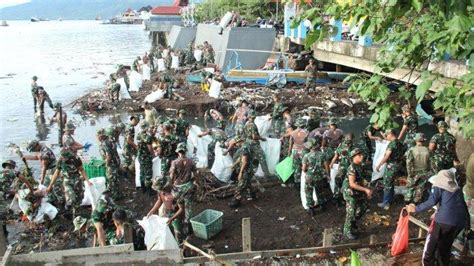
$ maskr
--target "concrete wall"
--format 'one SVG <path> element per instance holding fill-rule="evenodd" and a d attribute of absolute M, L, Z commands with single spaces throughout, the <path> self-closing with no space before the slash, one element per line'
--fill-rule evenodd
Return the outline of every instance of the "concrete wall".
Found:
<path fill-rule="evenodd" d="M 228 65 L 230 59 L 233 53 L 230 49 L 242 49 L 268 51 L 272 51 L 276 35 L 275 29 L 247 28 L 227 28 L 219 35 L 220 30 L 219 26 L 203 24 L 199 24 L 197 28 L 195 45 L 201 44 L 205 41 L 208 41 L 213 47 L 216 53 L 216 63 L 219 67 L 224 68 Z M 244 69 L 255 69 L 263 67 L 270 54 L 269 53 L 242 51 L 238 51 L 240 61 Z"/>
<path fill-rule="evenodd" d="M 172 27 L 168 37 L 168 44 L 174 49 L 182 49 L 187 48 L 188 44 L 194 40 L 196 36 L 197 27 L 183 27 L 174 25 Z"/>

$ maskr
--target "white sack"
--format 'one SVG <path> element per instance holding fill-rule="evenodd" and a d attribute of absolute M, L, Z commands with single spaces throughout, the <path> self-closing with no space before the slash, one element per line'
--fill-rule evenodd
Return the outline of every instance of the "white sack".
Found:
<path fill-rule="evenodd" d="M 106 188 L 106 178 L 104 177 L 96 177 L 88 180 L 93 184 L 91 186 L 84 183 L 84 197 L 82 200 L 81 206 L 92 206 L 92 210 L 94 210 L 97 202 L 102 195 Z"/>
<path fill-rule="evenodd" d="M 136 71 L 131 71 L 129 75 L 130 85 L 129 91 L 137 92 L 141 89 L 142 85 L 142 78 L 140 74 Z"/>
<path fill-rule="evenodd" d="M 219 98 L 220 93 L 221 91 L 222 83 L 217 81 L 213 79 L 211 83 L 211 85 L 209 91 L 209 96 L 215 98 Z"/>
<path fill-rule="evenodd" d="M 43 197 L 35 217 L 34 218 L 31 214 L 27 216 L 29 220 L 35 223 L 42 223 L 44 220 L 44 216 L 47 215 L 51 221 L 57 216 L 58 210 L 54 206 L 47 202 L 47 197 Z M 14 199 L 11 204 L 10 209 L 17 211 L 21 211 L 25 214 L 30 207 L 31 207 L 31 203 L 24 198 L 29 194 L 30 189 L 20 189 L 16 194 Z M 47 188 L 42 185 L 37 188 L 40 190 L 44 190 Z"/>
<path fill-rule="evenodd" d="M 265 155 L 266 161 L 270 174 L 276 175 L 276 171 L 275 169 L 280 160 L 280 154 L 281 144 L 279 139 L 273 138 L 266 138 L 266 141 L 260 141 L 260 145 Z M 260 176 L 260 177 L 264 176 L 264 174 L 261 165 L 259 164 L 256 174 L 256 176 Z"/>
<path fill-rule="evenodd" d="M 150 80 L 151 76 L 151 72 L 150 68 L 148 64 L 143 64 L 142 67 L 142 79 L 143 81 L 148 80 Z"/>
<path fill-rule="evenodd" d="M 135 161 L 135 183 L 136 187 L 141 187 L 140 176 L 140 164 L 138 158 L 136 158 Z"/>
<path fill-rule="evenodd" d="M 230 179 L 232 173 L 232 169 L 229 167 L 233 164 L 232 157 L 228 154 L 224 157 L 223 153 L 225 149 L 222 149 L 219 142 L 217 142 L 215 148 L 215 158 L 211 171 L 214 175 L 218 179 L 223 182 L 227 183 L 231 180 Z"/>
<path fill-rule="evenodd" d="M 165 65 L 164 60 L 165 59 L 161 58 L 157 60 L 157 62 L 158 72 L 165 71 L 166 69 Z"/>
<path fill-rule="evenodd" d="M 203 51 L 199 49 L 195 49 L 194 52 L 194 56 L 197 62 L 198 60 L 198 62 L 201 61 L 203 52 L 201 52 Z"/>
<path fill-rule="evenodd" d="M 219 23 L 219 26 L 222 28 L 226 28 L 228 24 L 229 24 L 232 19 L 233 16 L 231 12 L 227 12 L 221 19 Z"/>
<path fill-rule="evenodd" d="M 155 158 L 154 158 L 152 162 L 153 162 L 152 170 L 153 172 L 152 177 L 155 181 L 155 179 L 160 179 L 162 178 L 161 169 L 161 158 L 157 157 Z"/>
<path fill-rule="evenodd" d="M 269 132 L 271 125 L 270 115 L 267 115 L 263 116 L 257 116 L 254 121 L 257 127 L 260 136 L 265 138 L 268 137 Z"/>
<path fill-rule="evenodd" d="M 159 89 L 153 92 L 152 92 L 145 97 L 144 101 L 150 103 L 156 102 L 157 101 L 163 98 L 166 93 L 166 91 Z"/>
<path fill-rule="evenodd" d="M 171 69 L 175 69 L 179 68 L 179 60 L 178 56 L 174 55 L 172 56 Z"/>
<path fill-rule="evenodd" d="M 138 220 L 139 225 L 142 226 L 145 232 L 144 242 L 147 247 L 147 250 L 178 250 L 179 248 L 177 242 L 167 224 L 168 218 L 163 218 L 156 215 L 152 215 L 149 217 L 144 217 L 143 220 Z"/>
<path fill-rule="evenodd" d="M 377 170 L 376 172 L 376 167 L 381 160 L 383 159 L 384 155 L 385 152 L 389 143 L 390 142 L 386 140 L 378 141 L 378 140 L 374 143 L 376 143 L 376 147 L 375 152 L 373 159 L 373 164 L 372 166 L 373 170 L 371 182 L 372 180 L 372 182 L 379 179 L 383 177 L 384 171 L 385 173 L 386 164 L 382 165 L 379 172 Z"/>
<path fill-rule="evenodd" d="M 306 173 L 302 172 L 301 176 L 300 187 L 300 196 L 302 205 L 305 210 L 309 209 L 309 207 L 307 205 L 305 189 L 306 183 L 305 185 L 306 179 Z M 313 188 L 313 199 L 315 203 L 316 205 L 317 203 L 317 198 L 315 190 Z"/>
<path fill-rule="evenodd" d="M 46 215 L 51 220 L 53 220 L 56 216 L 58 212 L 57 208 L 48 202 L 47 203 L 47 198 L 43 198 L 40 206 L 36 215 L 33 220 L 34 223 L 40 223 L 44 222 L 44 216 Z"/>
<path fill-rule="evenodd" d="M 338 171 L 339 167 L 339 164 L 333 164 L 332 168 L 330 170 L 330 187 L 333 193 L 334 193 L 335 187 L 335 181 L 336 175 Z"/>
<path fill-rule="evenodd" d="M 187 141 L 187 156 L 191 158 L 194 157 L 194 149 L 196 149 L 196 153 L 195 156 L 197 157 L 196 168 L 208 168 L 208 144 L 213 140 L 209 135 L 199 138 L 198 136 L 202 131 L 198 126 L 192 125 L 189 130 L 189 133 Z"/>
<path fill-rule="evenodd" d="M 169 50 L 168 49 L 164 49 L 162 53 L 162 57 L 165 58 L 167 58 L 169 54 Z"/>
<path fill-rule="evenodd" d="M 131 97 L 128 91 L 126 84 L 124 80 L 124 78 L 120 78 L 116 81 L 119 85 L 120 83 L 120 92 L 119 94 L 120 100 L 127 99 L 131 99 Z"/>

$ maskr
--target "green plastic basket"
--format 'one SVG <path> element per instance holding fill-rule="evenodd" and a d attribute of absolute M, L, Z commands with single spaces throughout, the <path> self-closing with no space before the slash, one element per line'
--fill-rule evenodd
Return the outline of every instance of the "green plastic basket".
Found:
<path fill-rule="evenodd" d="M 223 212 L 218 211 L 210 209 L 207 209 L 202 212 L 196 216 L 190 219 L 195 236 L 202 239 L 208 240 L 214 236 L 222 230 L 222 222 Z"/>
<path fill-rule="evenodd" d="M 91 178 L 100 177 L 106 177 L 106 171 L 105 162 L 102 160 L 95 159 L 91 159 L 88 163 L 84 164 L 84 169 L 89 179 Z"/>
<path fill-rule="evenodd" d="M 292 157 L 288 157 L 286 158 L 277 164 L 275 170 L 278 175 L 283 182 L 286 182 L 294 172 L 293 165 L 293 161 Z"/>

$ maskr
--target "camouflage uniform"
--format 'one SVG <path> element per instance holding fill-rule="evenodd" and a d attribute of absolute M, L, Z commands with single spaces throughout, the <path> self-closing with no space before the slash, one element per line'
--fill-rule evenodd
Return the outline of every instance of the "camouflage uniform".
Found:
<path fill-rule="evenodd" d="M 392 201 L 394 192 L 394 183 L 397 175 L 401 168 L 400 164 L 403 159 L 404 151 L 404 147 L 400 140 L 396 139 L 389 143 L 387 147 L 387 151 L 391 151 L 390 157 L 388 159 L 386 163 L 386 168 L 384 173 L 382 182 L 384 187 L 384 203 L 389 203 Z"/>
<path fill-rule="evenodd" d="M 100 143 L 100 152 L 103 159 L 106 163 L 106 167 L 107 185 L 108 188 L 111 193 L 112 198 L 118 199 L 120 195 L 120 187 L 118 177 L 119 179 L 120 159 L 115 142 L 111 138 L 110 136 Z M 111 157 L 110 162 L 107 162 L 107 155 Z"/>
<path fill-rule="evenodd" d="M 80 180 L 81 178 L 79 170 L 82 166 L 82 162 L 78 156 L 71 151 L 67 149 L 63 149 L 57 162 L 56 166 L 56 170 L 60 170 L 62 174 L 63 178 L 63 187 L 65 199 L 66 206 L 72 206 L 75 210 L 80 206 L 80 201 L 83 197 L 83 186 Z"/>
<path fill-rule="evenodd" d="M 171 135 L 166 135 L 160 138 L 159 141 L 161 149 L 161 169 L 162 177 L 160 181 L 160 183 L 161 181 L 163 186 L 169 182 L 169 173 L 172 161 L 177 158 L 176 152 L 175 151 L 179 142 L 179 140 L 177 136 L 173 134 L 169 134 Z"/>
<path fill-rule="evenodd" d="M 364 193 L 360 191 L 351 189 L 349 185 L 349 176 L 351 175 L 355 176 L 355 182 L 362 186 L 367 187 L 367 183 L 363 166 L 351 163 L 347 171 L 347 175 L 343 182 L 343 197 L 346 202 L 346 217 L 343 229 L 345 235 L 351 232 L 356 221 L 360 220 L 365 213 L 368 208 L 368 202 L 366 197 Z"/>
<path fill-rule="evenodd" d="M 425 189 L 425 185 L 431 173 L 430 168 L 429 156 L 430 156 L 428 148 L 423 146 L 414 146 L 409 149 L 406 154 L 406 160 L 408 176 L 407 179 L 407 191 L 405 195 L 405 201 L 410 203 L 413 199 L 416 204 L 421 201 Z"/>
<path fill-rule="evenodd" d="M 164 98 L 171 98 L 173 95 L 173 85 L 174 81 L 173 77 L 169 74 L 167 73 L 163 73 L 160 77 L 160 82 L 165 83 L 166 83 L 166 92 L 164 96 Z"/>
<path fill-rule="evenodd" d="M 183 118 L 177 118 L 176 121 L 176 129 L 175 131 L 177 136 L 179 140 L 179 142 L 186 142 L 187 140 L 186 132 L 189 128 L 190 127 L 190 123 Z"/>
<path fill-rule="evenodd" d="M 142 187 L 147 187 L 147 188 L 151 187 L 152 183 L 153 169 L 152 171 L 153 163 L 153 154 L 149 151 L 148 146 L 152 144 L 152 136 L 148 133 L 146 128 L 144 128 L 137 137 L 137 144 L 138 148 L 137 155 L 140 165 L 140 180 Z"/>
<path fill-rule="evenodd" d="M 285 129 L 283 121 L 283 113 L 284 107 L 282 103 L 278 102 L 276 102 L 273 107 L 272 118 L 272 126 L 274 137 L 278 138 L 281 137 L 282 133 L 284 133 Z"/>
<path fill-rule="evenodd" d="M 436 134 L 431 138 L 430 143 L 436 144 L 436 149 L 432 152 L 431 163 L 431 168 L 434 173 L 438 173 L 440 170 L 452 168 L 454 166 L 453 162 L 456 158 L 456 141 L 455 137 L 446 131 L 446 132 Z"/>
<path fill-rule="evenodd" d="M 115 238 L 115 224 L 114 226 L 112 215 L 116 208 L 116 207 L 112 200 L 103 195 L 102 195 L 96 204 L 95 208 L 92 212 L 91 219 L 93 223 L 102 223 L 103 228 L 105 232 L 106 238 L 109 243 Z"/>
<path fill-rule="evenodd" d="M 380 132 L 383 130 L 381 129 L 376 129 L 371 123 L 361 134 L 360 141 L 361 141 L 359 146 L 360 146 L 364 153 L 364 158 L 369 159 L 371 159 L 374 151 L 372 146 L 372 142 L 368 134 L 370 132 L 372 136 L 376 134 L 376 132 Z"/>
<path fill-rule="evenodd" d="M 415 141 L 414 139 L 416 134 L 418 130 L 418 119 L 416 114 L 411 114 L 408 116 L 403 118 L 403 125 L 407 127 L 406 134 L 404 142 L 404 144 L 407 150 L 415 145 Z"/>
<path fill-rule="evenodd" d="M 234 198 L 240 201 L 242 197 L 248 189 L 252 193 L 255 191 L 251 184 L 251 181 L 258 166 L 258 165 L 254 159 L 254 150 L 249 142 L 244 142 L 239 150 L 240 150 L 240 154 L 239 161 L 242 156 L 247 156 L 247 164 L 246 168 L 243 173 L 242 178 L 238 180 L 237 189 Z M 241 164 L 238 167 L 238 171 L 240 171 Z"/>
<path fill-rule="evenodd" d="M 329 201 L 331 193 L 329 186 L 329 184 L 324 172 L 324 160 L 325 155 L 320 151 L 312 151 L 303 156 L 302 164 L 307 165 L 305 189 L 307 204 L 310 207 L 314 207 L 315 203 L 313 199 L 313 190 L 315 190 L 318 199 L 318 203 L 323 206 Z"/>
<path fill-rule="evenodd" d="M 266 157 L 262 148 L 261 148 L 259 140 L 255 140 L 254 141 L 253 136 L 260 136 L 256 125 L 254 122 L 248 121 L 245 126 L 244 132 L 244 136 L 251 147 L 253 151 L 253 158 L 258 161 L 262 167 L 263 172 L 266 176 L 270 176 L 271 175 L 269 171 L 268 166 L 266 161 Z"/>
<path fill-rule="evenodd" d="M 184 223 L 188 223 L 192 215 L 192 207 L 194 191 L 194 187 L 193 178 L 192 174 L 196 171 L 196 167 L 194 162 L 188 158 L 179 158 L 171 162 L 170 172 L 174 175 L 176 179 L 173 185 L 173 193 L 178 203 L 183 203 L 185 208 L 185 212 Z"/>
<path fill-rule="evenodd" d="M 315 110 L 310 109 L 309 113 L 309 118 L 307 121 L 306 125 L 306 129 L 310 132 L 320 127 L 320 118 L 318 114 Z"/>
<path fill-rule="evenodd" d="M 308 88 L 316 83 L 318 70 L 317 69 L 316 63 L 313 65 L 307 65 L 305 69 L 305 72 L 307 76 L 305 86 L 306 84 L 306 88 Z"/>
<path fill-rule="evenodd" d="M 34 110 L 36 113 L 37 108 L 37 104 L 38 90 L 38 86 L 36 82 L 33 82 L 31 85 L 31 93 L 33 98 L 34 106 Z"/>
<path fill-rule="evenodd" d="M 196 60 L 194 56 L 193 43 L 189 43 L 188 47 L 187 48 L 185 58 L 185 62 L 187 66 L 191 66 L 196 63 Z"/>
<path fill-rule="evenodd" d="M 6 219 L 7 212 L 9 207 L 9 203 L 7 200 L 9 197 L 10 193 L 12 190 L 12 186 L 16 178 L 17 174 L 13 169 L 4 169 L 1 176 L 0 177 L 0 222 L 5 221 Z"/>
<path fill-rule="evenodd" d="M 294 181 L 295 183 L 299 183 L 300 178 L 301 174 L 302 159 L 304 154 L 303 153 L 304 147 L 296 147 L 294 140 L 293 141 L 293 145 L 291 153 L 291 157 L 293 158 L 293 163 L 294 175 L 293 173 Z M 308 133 L 305 129 L 299 128 L 294 131 L 290 137 L 294 139 L 296 135 L 297 134 L 301 132 L 305 135 L 305 141 L 308 134 Z"/>
<path fill-rule="evenodd" d="M 222 145 L 228 139 L 224 130 L 220 128 L 214 128 L 212 129 L 211 129 L 209 134 L 212 138 L 212 140 L 208 145 L 208 166 L 212 166 L 215 158 L 215 147 L 218 142 Z"/>
<path fill-rule="evenodd" d="M 162 201 L 165 207 L 164 210 L 164 216 L 168 218 L 170 218 L 174 216 L 178 210 L 178 203 L 176 198 L 172 194 L 168 194 L 168 197 L 164 192 L 160 192 L 160 197 L 164 198 L 164 201 L 162 198 Z M 174 220 L 173 220 L 170 226 L 171 228 L 174 233 L 175 238 L 179 244 L 181 243 L 184 237 L 183 226 L 183 219 L 182 217 L 178 217 Z M 172 202 L 171 206 L 168 206 L 167 202 L 165 201 L 169 200 L 173 201 Z"/>
<path fill-rule="evenodd" d="M 215 54 L 214 56 L 214 51 L 211 45 L 210 44 L 206 47 L 204 47 L 203 51 L 203 55 L 202 62 L 203 60 L 203 65 L 212 64 L 214 64 L 215 59 L 214 61 Z"/>
<path fill-rule="evenodd" d="M 336 149 L 335 154 L 340 158 L 339 162 L 339 166 L 335 179 L 334 198 L 336 199 L 340 199 L 342 195 L 342 184 L 344 180 L 347 175 L 347 170 L 351 163 L 351 157 L 350 155 L 353 147 L 351 142 L 344 141 L 344 142 L 340 144 L 338 148 Z"/>
<path fill-rule="evenodd" d="M 48 161 L 48 164 L 44 180 L 44 184 L 47 188 L 48 187 L 51 181 L 52 173 L 53 175 L 55 168 L 56 170 L 56 158 L 52 150 L 49 148 L 45 146 L 41 146 L 40 152 L 39 153 L 41 162 L 42 161 Z M 51 202 L 58 201 L 62 200 L 61 186 L 59 182 L 56 182 L 53 186 L 53 190 L 52 192 L 48 194 L 48 200 Z"/>
<path fill-rule="evenodd" d="M 124 151 L 124 156 L 123 154 L 124 159 L 123 163 L 128 169 L 132 168 L 134 164 L 134 160 L 137 154 L 137 149 L 128 143 L 127 141 L 130 137 L 132 140 L 132 142 L 135 138 L 135 128 L 132 124 L 128 124 L 126 130 L 125 134 Z"/>

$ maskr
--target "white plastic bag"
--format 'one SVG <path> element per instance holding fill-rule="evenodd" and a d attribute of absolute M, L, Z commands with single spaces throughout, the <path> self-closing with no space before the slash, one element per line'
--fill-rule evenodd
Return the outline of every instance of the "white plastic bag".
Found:
<path fill-rule="evenodd" d="M 280 154 L 281 144 L 279 139 L 271 138 L 266 138 L 266 141 L 260 141 L 260 145 L 262 149 L 264 152 L 268 169 L 270 173 L 271 174 L 275 175 L 276 174 L 276 170 L 275 169 L 280 160 Z M 261 165 L 259 164 L 256 174 L 256 176 L 262 177 L 264 174 Z"/>
<path fill-rule="evenodd" d="M 33 222 L 36 223 L 40 223 L 44 222 L 44 216 L 46 215 L 51 220 L 53 220 L 56 216 L 58 212 L 57 208 L 48 202 L 46 198 L 44 198 L 43 197 L 42 202 L 37 212 L 37 215 L 33 218 Z"/>
<path fill-rule="evenodd" d="M 117 83 L 120 84 L 120 91 L 119 96 L 121 100 L 126 99 L 131 99 L 131 97 L 128 91 L 127 87 L 125 83 L 124 78 L 119 78 L 118 80 L 117 78 Z"/>
<path fill-rule="evenodd" d="M 373 166 L 372 164 L 373 170 L 371 182 L 372 180 L 372 182 L 381 178 L 382 178 L 386 168 L 386 164 L 382 165 L 380 169 L 380 171 L 376 171 L 376 167 L 378 164 L 383 158 L 386 150 L 389 143 L 389 141 L 385 140 L 381 140 L 383 141 L 376 141 L 376 147 L 374 156 L 373 161 Z"/>
<path fill-rule="evenodd" d="M 301 176 L 300 187 L 300 196 L 302 205 L 305 210 L 309 209 L 309 207 L 307 205 L 305 188 L 306 184 L 305 185 L 306 179 L 306 173 L 302 172 Z M 317 196 L 315 191 L 313 188 L 313 199 L 315 203 L 316 205 L 317 203 Z"/>
<path fill-rule="evenodd" d="M 164 60 L 165 59 L 161 58 L 157 60 L 158 72 L 165 71 L 166 69 L 165 65 Z"/>
<path fill-rule="evenodd" d="M 159 100 L 163 98 L 166 93 L 166 91 L 158 89 L 158 90 L 151 93 L 146 96 L 144 100 L 145 102 L 152 103 Z"/>
<path fill-rule="evenodd" d="M 202 131 L 198 126 L 192 125 L 190 128 L 187 143 L 188 152 L 187 150 L 187 156 L 194 157 L 193 151 L 196 149 L 196 155 L 197 159 L 196 168 L 207 168 L 208 164 L 208 144 L 213 140 L 209 135 L 199 138 L 198 136 Z"/>
<path fill-rule="evenodd" d="M 269 114 L 264 116 L 257 116 L 254 121 L 257 127 L 260 136 L 265 138 L 268 137 L 270 126 L 271 128 L 271 122 Z"/>
<path fill-rule="evenodd" d="M 203 52 L 201 52 L 203 51 L 199 49 L 195 49 L 194 52 L 194 56 L 197 62 L 198 60 L 198 62 L 201 61 Z"/>
<path fill-rule="evenodd" d="M 330 187 L 333 193 L 334 193 L 335 187 L 335 179 L 339 168 L 339 164 L 333 164 L 332 168 L 330 170 Z"/>
<path fill-rule="evenodd" d="M 152 170 L 153 172 L 153 179 L 160 179 L 162 178 L 161 167 L 161 158 L 157 157 L 155 158 L 154 158 L 152 162 L 153 162 Z"/>
<path fill-rule="evenodd" d="M 218 99 L 221 91 L 222 83 L 217 81 L 213 79 L 211 83 L 211 85 L 209 91 L 209 96 Z"/>
<path fill-rule="evenodd" d="M 214 175 L 218 179 L 223 182 L 227 183 L 231 180 L 230 179 L 232 173 L 232 169 L 230 167 L 233 163 L 232 158 L 229 154 L 225 156 L 223 155 L 224 149 L 220 148 L 220 143 L 218 142 L 215 147 L 215 158 L 211 171 Z"/>
<path fill-rule="evenodd" d="M 82 200 L 81 206 L 92 206 L 92 210 L 94 210 L 97 202 L 102 195 L 106 188 L 106 178 L 104 177 L 96 177 L 88 180 L 93 184 L 91 186 L 84 183 L 84 197 Z"/>
<path fill-rule="evenodd" d="M 140 74 L 136 71 L 131 71 L 129 77 L 130 83 L 130 87 L 129 91 L 137 92 L 141 89 L 142 85 L 142 78 Z"/>
<path fill-rule="evenodd" d="M 231 12 L 227 12 L 221 19 L 219 23 L 219 26 L 222 28 L 226 28 L 228 24 L 229 24 L 232 19 L 233 16 Z"/>
<path fill-rule="evenodd" d="M 172 56 L 171 69 L 175 69 L 179 68 L 179 60 L 178 56 L 174 55 Z"/>
<path fill-rule="evenodd" d="M 142 79 L 143 81 L 148 80 L 150 80 L 151 73 L 150 66 L 149 68 L 148 64 L 143 64 L 142 67 Z"/>
<path fill-rule="evenodd" d="M 166 223 L 169 218 L 163 218 L 156 215 L 152 215 L 149 217 L 144 217 L 143 220 L 138 220 L 139 225 L 142 226 L 145 232 L 144 242 L 147 247 L 147 250 L 178 250 L 179 248 L 178 244 L 171 231 Z"/>
<path fill-rule="evenodd" d="M 138 158 L 136 158 L 135 161 L 135 183 L 136 187 L 141 187 L 140 174 L 140 164 Z"/>
<path fill-rule="evenodd" d="M 58 211 L 54 206 L 47 202 L 47 198 L 43 197 L 36 213 L 36 215 L 34 218 L 31 214 L 27 216 L 29 220 L 35 223 L 42 223 L 44 220 L 44 216 L 47 215 L 51 221 L 56 217 Z M 15 211 L 21 211 L 25 214 L 31 206 L 31 203 L 24 198 L 29 194 L 30 189 L 22 189 L 17 192 L 14 199 L 11 204 L 10 208 Z M 47 188 L 41 184 L 38 188 L 40 190 L 44 190 Z"/>

